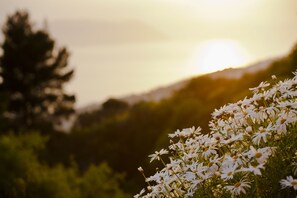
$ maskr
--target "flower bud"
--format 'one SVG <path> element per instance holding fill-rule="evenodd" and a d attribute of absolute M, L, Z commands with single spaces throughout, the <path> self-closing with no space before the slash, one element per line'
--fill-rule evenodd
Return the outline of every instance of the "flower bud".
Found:
<path fill-rule="evenodd" d="M 252 131 L 252 127 L 251 126 L 247 126 L 249 127 L 246 127 L 246 131 L 249 133 L 253 132 Z"/>
<path fill-rule="evenodd" d="M 139 173 L 140 172 L 144 172 L 143 168 L 141 166 L 139 167 L 138 168 Z"/>

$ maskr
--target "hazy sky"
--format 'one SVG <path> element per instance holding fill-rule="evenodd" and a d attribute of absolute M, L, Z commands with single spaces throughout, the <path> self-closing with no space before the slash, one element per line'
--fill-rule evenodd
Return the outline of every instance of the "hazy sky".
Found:
<path fill-rule="evenodd" d="M 156 87 L 169 84 L 188 77 L 217 69 L 210 64 L 222 63 L 222 67 L 235 66 L 235 64 L 246 64 L 271 57 L 286 54 L 297 41 L 297 0 L 291 0 L 137 0 L 21 0 L 0 0 L 0 22 L 2 26 L 8 14 L 12 14 L 17 9 L 27 9 L 37 27 L 41 27 L 46 18 L 50 35 L 56 39 L 58 46 L 66 46 L 71 53 L 70 64 L 76 71 L 75 79 L 68 85 L 67 89 L 76 93 L 78 100 L 78 107 L 89 103 L 102 101 L 108 98 L 146 91 Z"/>

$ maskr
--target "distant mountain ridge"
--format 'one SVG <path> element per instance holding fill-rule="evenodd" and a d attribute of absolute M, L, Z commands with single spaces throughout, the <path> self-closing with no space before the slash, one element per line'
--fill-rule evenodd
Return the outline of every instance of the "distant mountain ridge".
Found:
<path fill-rule="evenodd" d="M 169 97 L 176 91 L 184 87 L 191 79 L 187 79 L 167 86 L 163 86 L 144 93 L 130 95 L 120 98 L 119 99 L 128 103 L 129 104 L 134 104 L 141 101 L 152 101 L 157 102 L 161 100 Z M 238 79 L 242 77 L 245 74 L 250 73 L 254 73 L 265 69 L 276 59 L 268 59 L 268 60 L 257 62 L 257 63 L 240 68 L 230 68 L 222 70 L 207 74 L 203 74 L 205 75 L 215 79 L 216 78 Z"/>
<path fill-rule="evenodd" d="M 124 101 L 131 105 L 141 101 L 152 101 L 157 102 L 172 96 L 172 94 L 185 86 L 193 78 L 189 78 L 167 86 L 163 86 L 152 90 L 147 92 L 137 94 L 133 94 L 118 98 L 117 99 Z M 241 78 L 245 74 L 254 73 L 265 69 L 273 62 L 278 58 L 272 58 L 252 64 L 245 67 L 237 68 L 229 68 L 211 73 L 207 74 L 202 74 L 210 77 L 215 79 L 218 78 L 237 79 Z M 94 103 L 81 108 L 77 109 L 77 112 L 80 113 L 93 111 L 101 108 L 101 104 Z"/>
<path fill-rule="evenodd" d="M 229 68 L 215 72 L 209 74 L 205 74 L 212 78 L 222 78 L 233 79 L 237 79 L 241 78 L 244 74 L 248 74 L 257 72 L 263 70 L 264 70 L 272 63 L 276 60 L 278 59 L 276 58 L 273 58 L 269 59 L 252 64 L 245 67 L 237 68 Z"/>
<path fill-rule="evenodd" d="M 121 100 L 126 102 L 131 105 L 141 101 L 152 101 L 157 102 L 165 98 L 169 97 L 176 91 L 182 88 L 187 84 L 190 79 L 186 79 L 170 85 L 157 88 L 150 91 L 138 94 L 133 94 L 119 98 Z"/>

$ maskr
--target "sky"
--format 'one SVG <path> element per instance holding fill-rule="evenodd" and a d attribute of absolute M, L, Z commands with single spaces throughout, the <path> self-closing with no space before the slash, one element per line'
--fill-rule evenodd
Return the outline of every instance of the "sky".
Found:
<path fill-rule="evenodd" d="M 36 28 L 42 28 L 46 23 L 50 35 L 57 41 L 57 47 L 66 46 L 70 52 L 69 65 L 75 69 L 75 78 L 65 87 L 68 91 L 77 94 L 77 107 L 103 101 L 111 97 L 119 97 L 131 94 L 145 92 L 157 87 L 164 86 L 197 75 L 229 67 L 244 66 L 264 59 L 286 55 L 297 41 L 297 0 L 291 0 L 152 0 L 36 0 L 0 0 L 0 25 L 4 24 L 7 16 L 12 14 L 18 9 L 27 9 Z M 4 40 L 2 34 L 0 40 Z"/>

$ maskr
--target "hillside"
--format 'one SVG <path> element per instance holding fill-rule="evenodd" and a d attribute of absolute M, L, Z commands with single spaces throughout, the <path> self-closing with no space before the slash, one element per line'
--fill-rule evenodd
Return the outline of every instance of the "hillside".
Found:
<path fill-rule="evenodd" d="M 111 99 L 103 103 L 102 108 L 92 112 L 86 112 L 79 115 L 74 127 L 72 131 L 68 134 L 57 133 L 48 143 L 47 158 L 52 163 L 59 163 L 70 164 L 70 159 L 74 159 L 81 170 L 84 170 L 92 164 L 98 164 L 102 162 L 107 162 L 113 170 L 124 173 L 126 176 L 122 188 L 126 191 L 132 193 L 138 192 L 144 185 L 143 180 L 137 169 L 141 164 L 149 176 L 156 170 L 149 165 L 147 156 L 157 150 L 168 146 L 168 134 L 180 129 L 195 126 L 199 126 L 203 129 L 204 133 L 208 133 L 208 125 L 211 118 L 211 114 L 214 110 L 226 104 L 231 103 L 250 96 L 249 88 L 258 86 L 261 81 L 271 81 L 271 76 L 276 75 L 279 81 L 293 76 L 292 72 L 297 70 L 297 47 L 296 45 L 287 56 L 274 60 L 266 65 L 260 62 L 261 67 L 250 67 L 253 69 L 234 70 L 238 72 L 245 71 L 241 77 L 231 78 L 225 76 L 233 70 L 227 70 L 217 74 L 199 76 L 191 79 L 181 88 L 165 99 L 158 101 L 143 101 L 130 105 L 123 101 L 115 99 Z M 251 70 L 256 72 L 245 72 Z M 255 68 L 262 68 L 256 71 Z"/>
<path fill-rule="evenodd" d="M 119 98 L 117 99 L 123 101 L 131 105 L 133 105 L 139 102 L 143 101 L 150 102 L 148 101 L 157 102 L 170 97 L 177 91 L 186 86 L 190 79 L 186 79 L 166 86 L 162 86 L 151 90 L 150 91 L 141 93 L 128 95 Z M 278 59 L 272 58 L 266 60 L 260 61 L 256 63 L 239 68 L 229 68 L 215 72 L 203 75 L 209 77 L 216 79 L 216 78 L 237 79 L 241 78 L 243 75 L 255 73 L 259 71 L 264 70 L 274 61 Z M 81 108 L 77 109 L 78 114 L 79 113 L 95 111 L 101 108 L 102 104 L 98 103 L 93 103 Z"/>
<path fill-rule="evenodd" d="M 235 79 L 240 79 L 243 75 L 247 74 L 251 74 L 267 69 L 268 66 L 273 62 L 277 60 L 277 58 L 272 58 L 270 59 L 264 60 L 244 67 L 238 68 L 230 68 L 215 72 L 208 74 L 211 78 L 218 78 Z"/>
<path fill-rule="evenodd" d="M 138 103 L 136 102 L 147 101 L 151 101 L 158 102 L 164 99 L 171 97 L 174 93 L 175 92 L 186 86 L 190 79 L 185 79 L 185 80 L 166 86 L 160 87 L 147 92 L 138 94 L 134 94 L 119 98 L 121 100 L 126 102 L 131 105 Z M 272 58 L 270 59 L 258 62 L 254 64 L 250 65 L 240 68 L 230 68 L 211 73 L 207 74 L 205 74 L 205 76 L 213 78 L 239 79 L 240 78 L 244 75 L 246 74 L 250 74 L 255 73 L 259 71 L 264 70 L 274 61 L 277 59 Z"/>

